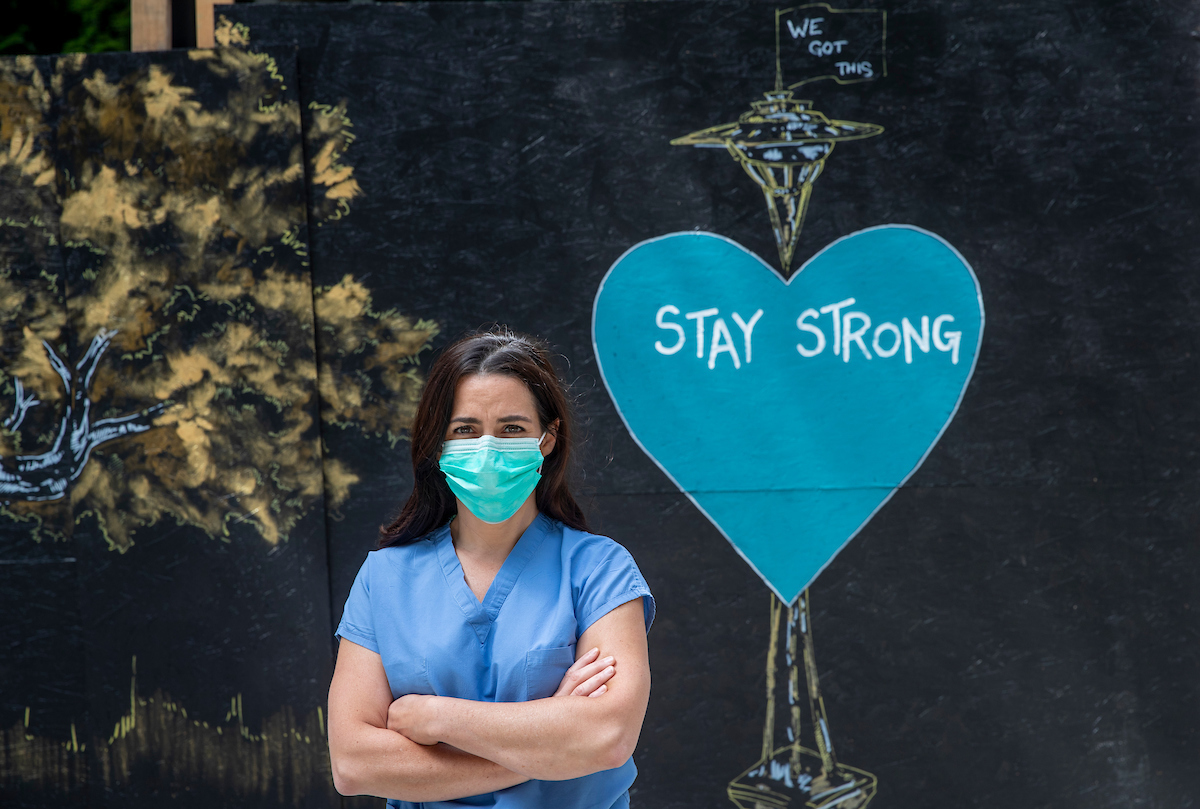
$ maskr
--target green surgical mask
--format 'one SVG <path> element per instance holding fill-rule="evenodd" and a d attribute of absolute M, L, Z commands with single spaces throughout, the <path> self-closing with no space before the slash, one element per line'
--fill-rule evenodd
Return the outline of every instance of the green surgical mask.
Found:
<path fill-rule="evenodd" d="M 439 464 L 453 493 L 481 521 L 491 524 L 501 523 L 512 517 L 535 489 L 541 477 L 540 472 L 543 461 L 540 445 L 545 436 L 544 432 L 541 438 L 499 438 L 492 436 L 444 441 Z"/>

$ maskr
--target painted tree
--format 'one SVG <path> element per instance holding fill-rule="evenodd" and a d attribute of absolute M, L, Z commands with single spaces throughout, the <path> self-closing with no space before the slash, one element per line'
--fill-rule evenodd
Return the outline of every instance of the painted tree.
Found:
<path fill-rule="evenodd" d="M 227 47 L 117 65 L 111 55 L 102 70 L 85 56 L 5 61 L 0 71 L 0 299 L 0 391 L 9 400 L 0 433 L 0 502 L 7 517 L 35 522 L 38 535 L 63 535 L 77 520 L 95 519 L 112 548 L 126 550 L 139 530 L 165 521 L 196 526 L 213 536 L 227 534 L 231 523 L 251 523 L 268 543 L 280 542 L 323 495 L 332 508 L 344 501 L 358 478 L 352 464 L 322 452 L 320 428 L 363 430 L 396 441 L 408 427 L 423 382 L 418 362 L 438 327 L 391 310 L 376 311 L 369 289 L 348 275 L 335 285 L 313 289 L 308 261 L 304 158 L 298 102 L 274 59 L 246 48 L 244 32 L 227 25 L 218 33 Z M 343 157 L 354 136 L 343 105 L 315 105 L 308 135 L 315 224 L 345 215 L 360 189 Z"/>

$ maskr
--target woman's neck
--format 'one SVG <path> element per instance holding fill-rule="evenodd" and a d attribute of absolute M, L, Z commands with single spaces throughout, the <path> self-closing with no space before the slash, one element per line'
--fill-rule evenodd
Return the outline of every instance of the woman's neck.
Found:
<path fill-rule="evenodd" d="M 534 520 L 538 514 L 534 495 L 531 495 L 514 515 L 503 523 L 491 524 L 481 521 L 460 502 L 457 515 L 450 523 L 450 533 L 457 552 L 467 554 L 482 561 L 494 563 L 498 568 Z"/>

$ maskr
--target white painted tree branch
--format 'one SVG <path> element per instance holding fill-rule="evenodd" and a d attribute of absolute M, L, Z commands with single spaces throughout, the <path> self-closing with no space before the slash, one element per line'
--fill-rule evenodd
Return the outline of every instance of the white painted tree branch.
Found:
<path fill-rule="evenodd" d="M 4 458 L 0 456 L 0 496 L 13 500 L 40 501 L 61 499 L 65 495 L 69 484 L 81 474 L 95 448 L 110 441 L 152 429 L 152 418 L 165 409 L 165 404 L 160 403 L 136 413 L 92 421 L 90 391 L 93 376 L 100 360 L 118 331 L 102 329 L 92 340 L 73 372 L 49 343 L 42 341 L 51 365 L 62 380 L 69 398 L 53 446 L 46 452 L 36 455 L 17 456 L 15 473 L 4 468 Z M 40 403 L 32 394 L 25 396 L 22 383 L 16 379 L 16 402 L 13 413 L 3 422 L 6 429 L 15 430 L 20 426 L 28 409 Z"/>
<path fill-rule="evenodd" d="M 31 393 L 26 396 L 22 382 L 18 378 L 14 378 L 15 391 L 14 396 L 14 410 L 2 424 L 3 428 L 14 433 L 21 425 L 29 409 L 42 403 Z"/>

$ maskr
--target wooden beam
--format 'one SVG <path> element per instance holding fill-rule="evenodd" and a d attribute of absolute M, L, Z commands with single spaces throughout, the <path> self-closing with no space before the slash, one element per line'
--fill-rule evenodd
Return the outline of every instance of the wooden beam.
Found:
<path fill-rule="evenodd" d="M 235 0 L 195 0 L 196 30 L 196 48 L 214 48 L 215 5 L 233 4 Z"/>
<path fill-rule="evenodd" d="M 131 0 L 131 51 L 148 51 L 167 50 L 172 47 L 172 33 L 171 0 Z"/>

